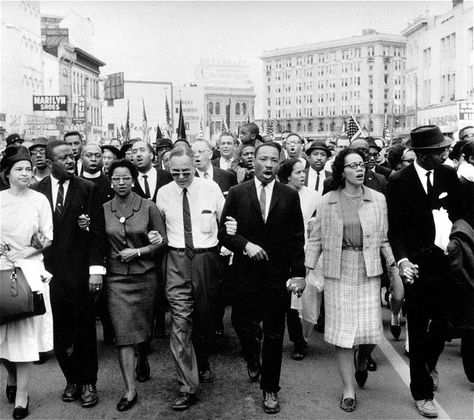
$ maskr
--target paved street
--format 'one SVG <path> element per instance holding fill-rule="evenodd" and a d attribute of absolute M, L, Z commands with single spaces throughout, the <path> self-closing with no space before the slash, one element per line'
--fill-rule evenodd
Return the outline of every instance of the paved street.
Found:
<path fill-rule="evenodd" d="M 123 392 L 123 384 L 114 347 L 103 345 L 101 329 L 99 325 L 99 377 L 98 386 L 100 402 L 95 408 L 83 409 L 78 402 L 62 403 L 60 396 L 65 384 L 56 361 L 52 357 L 45 365 L 35 366 L 30 395 L 30 419 L 101 419 L 134 418 L 253 419 L 269 418 L 261 408 L 261 394 L 258 384 L 251 384 L 247 376 L 245 364 L 238 356 L 240 347 L 230 324 L 229 311 L 226 315 L 226 338 L 221 342 L 220 351 L 210 358 L 216 377 L 214 384 L 204 384 L 199 403 L 183 413 L 175 413 L 170 408 L 177 389 L 174 365 L 167 340 L 156 340 L 153 344 L 154 351 L 150 356 L 152 378 L 148 383 L 138 384 L 139 401 L 133 409 L 125 413 L 116 412 L 115 406 Z M 274 419 L 342 419 L 346 418 L 365 419 L 421 419 L 414 407 L 408 388 L 408 359 L 403 354 L 403 340 L 394 342 L 388 329 L 388 310 L 383 308 L 387 340 L 373 353 L 379 369 L 369 375 L 366 388 L 357 392 L 357 410 L 352 413 L 343 413 L 339 407 L 341 386 L 331 346 L 324 343 L 321 334 L 314 332 L 309 346 L 307 358 L 300 362 L 290 359 L 291 344 L 286 339 L 284 348 L 280 398 L 282 410 Z M 459 339 L 446 345 L 439 364 L 440 386 L 436 396 L 440 414 L 439 418 L 452 419 L 474 419 L 474 385 L 469 383 L 465 377 L 460 358 Z M 4 394 L 5 378 L 2 370 L 0 413 L 2 419 L 10 418 L 13 406 L 8 404 Z"/>

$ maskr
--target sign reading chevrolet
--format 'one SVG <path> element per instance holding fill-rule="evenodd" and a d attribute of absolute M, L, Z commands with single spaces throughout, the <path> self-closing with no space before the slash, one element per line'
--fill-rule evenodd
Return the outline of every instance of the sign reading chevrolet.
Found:
<path fill-rule="evenodd" d="M 48 96 L 40 95 L 33 95 L 33 111 L 67 111 L 67 96 L 65 95 Z"/>

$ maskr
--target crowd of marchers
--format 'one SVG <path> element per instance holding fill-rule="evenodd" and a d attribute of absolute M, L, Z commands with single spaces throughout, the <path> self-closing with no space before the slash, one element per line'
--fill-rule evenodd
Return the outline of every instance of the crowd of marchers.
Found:
<path fill-rule="evenodd" d="M 398 340 L 406 316 L 406 352 L 410 360 L 410 389 L 416 411 L 427 418 L 439 415 L 433 401 L 440 379 L 436 364 L 447 340 L 460 337 L 462 362 L 467 380 L 474 383 L 474 127 L 463 127 L 455 140 L 433 125 L 416 127 L 407 135 L 387 142 L 380 138 L 339 136 L 334 143 L 321 139 L 309 142 L 297 133 L 285 132 L 277 139 L 260 136 L 257 124 L 248 123 L 240 127 L 239 138 L 228 132 L 221 133 L 215 146 L 205 139 L 160 139 L 153 145 L 140 139 L 110 141 L 105 145 L 85 142 L 79 132 L 67 132 L 61 141 L 40 137 L 25 143 L 18 134 L 10 134 L 0 163 L 1 207 L 0 270 L 21 270 L 31 290 L 44 295 L 46 313 L 0 324 L 0 360 L 6 372 L 6 397 L 13 407 L 13 419 L 25 418 L 35 406 L 28 393 L 29 377 L 35 374 L 33 364 L 44 362 L 46 353 L 53 350 L 66 383 L 61 398 L 66 404 L 78 400 L 85 409 L 99 403 L 96 319 L 101 318 L 104 342 L 115 344 L 125 389 L 117 398 L 117 411 L 129 411 L 139 400 L 136 383 L 150 380 L 149 351 L 151 338 L 166 336 L 165 313 L 170 312 L 169 338 L 179 386 L 172 410 L 185 410 L 198 402 L 201 384 L 215 381 L 209 354 L 213 343 L 225 334 L 223 320 L 226 307 L 231 306 L 231 322 L 239 340 L 247 369 L 241 380 L 260 381 L 263 411 L 271 415 L 280 411 L 280 378 L 285 322 L 293 346 L 292 359 L 303 361 L 312 330 L 323 332 L 325 341 L 333 345 L 341 384 L 339 407 L 349 413 L 357 407 L 356 386 L 363 388 L 377 364 L 370 354 L 383 338 L 381 295 L 390 306 L 390 332 Z"/>

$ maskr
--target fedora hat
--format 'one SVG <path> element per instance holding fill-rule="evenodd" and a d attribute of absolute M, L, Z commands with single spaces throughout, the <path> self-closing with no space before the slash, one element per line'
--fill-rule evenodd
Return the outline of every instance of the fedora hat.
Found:
<path fill-rule="evenodd" d="M 407 147 L 414 150 L 424 150 L 433 149 L 444 148 L 450 145 L 452 141 L 450 138 L 446 138 L 442 133 L 439 127 L 435 125 L 428 125 L 424 126 L 421 126 L 414 129 L 410 132 L 410 140 L 406 144 Z"/>
<path fill-rule="evenodd" d="M 324 150 L 329 158 L 331 156 L 331 152 L 327 145 L 326 145 L 325 141 L 321 140 L 314 140 L 306 151 L 306 153 L 309 157 L 313 150 Z"/>

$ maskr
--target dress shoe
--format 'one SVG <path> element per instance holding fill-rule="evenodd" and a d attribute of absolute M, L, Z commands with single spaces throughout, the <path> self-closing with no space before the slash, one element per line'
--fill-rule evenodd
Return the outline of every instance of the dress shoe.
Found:
<path fill-rule="evenodd" d="M 270 414 L 275 414 L 279 412 L 280 408 L 278 394 L 273 392 L 269 392 L 263 391 L 263 404 L 265 413 Z"/>
<path fill-rule="evenodd" d="M 13 414 L 13 418 L 16 419 L 22 419 L 28 416 L 29 412 L 29 396 L 28 398 L 26 406 L 27 407 L 18 406 L 14 408 Z"/>
<path fill-rule="evenodd" d="M 433 381 L 433 391 L 437 391 L 439 387 L 439 375 L 436 369 L 434 369 L 430 371 L 430 375 Z"/>
<path fill-rule="evenodd" d="M 355 351 L 354 354 L 355 377 L 357 383 L 361 388 L 364 387 L 368 377 L 368 370 L 359 370 L 358 365 L 358 351 Z"/>
<path fill-rule="evenodd" d="M 352 412 L 355 410 L 356 406 L 356 397 L 354 394 L 354 398 L 344 398 L 344 396 L 341 397 L 340 405 L 341 409 L 347 412 Z"/>
<path fill-rule="evenodd" d="M 390 329 L 393 337 L 397 340 L 398 340 L 401 334 L 401 317 L 400 313 L 396 314 L 396 315 L 392 313 L 391 316 Z"/>
<path fill-rule="evenodd" d="M 150 368 L 147 356 L 144 354 L 139 354 L 137 359 L 136 372 L 136 376 L 138 381 L 141 382 L 145 382 L 149 380 L 150 378 Z"/>
<path fill-rule="evenodd" d="M 82 385 L 81 402 L 82 407 L 88 408 L 91 407 L 95 406 L 98 402 L 98 396 L 96 386 L 93 384 L 84 384 L 86 385 Z"/>
<path fill-rule="evenodd" d="M 77 384 L 72 384 L 68 383 L 64 391 L 62 396 L 62 400 L 65 402 L 70 402 L 74 401 L 79 398 L 80 394 L 79 388 Z"/>
<path fill-rule="evenodd" d="M 260 375 L 261 371 L 261 366 L 259 361 L 257 358 L 253 358 L 248 361 L 247 362 L 247 369 L 248 375 L 250 378 L 252 382 L 256 382 L 258 379 Z"/>
<path fill-rule="evenodd" d="M 173 404 L 172 409 L 176 411 L 182 411 L 187 409 L 198 400 L 196 394 L 191 394 L 183 392 L 179 392 L 179 393 Z"/>
<path fill-rule="evenodd" d="M 7 383 L 6 388 L 6 396 L 8 400 L 10 403 L 14 403 L 15 402 L 17 387 L 16 385 L 8 385 Z"/>
<path fill-rule="evenodd" d="M 214 381 L 214 376 L 213 372 L 209 369 L 202 371 L 199 372 L 199 379 L 200 383 L 213 383 Z"/>
<path fill-rule="evenodd" d="M 423 400 L 419 400 L 415 401 L 416 407 L 418 411 L 422 416 L 430 418 L 434 418 L 438 417 L 438 413 L 437 409 L 432 400 L 433 399 L 425 399 Z"/>
<path fill-rule="evenodd" d="M 377 370 L 377 365 L 376 363 L 372 358 L 370 354 L 367 359 L 367 370 L 373 372 Z"/>
<path fill-rule="evenodd" d="M 135 404 L 137 402 L 138 396 L 137 392 L 136 392 L 134 397 L 132 400 L 128 400 L 125 396 L 121 398 L 121 399 L 117 405 L 117 409 L 119 412 L 123 412 L 128 410 L 132 408 Z"/>

